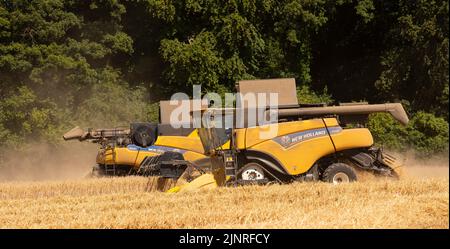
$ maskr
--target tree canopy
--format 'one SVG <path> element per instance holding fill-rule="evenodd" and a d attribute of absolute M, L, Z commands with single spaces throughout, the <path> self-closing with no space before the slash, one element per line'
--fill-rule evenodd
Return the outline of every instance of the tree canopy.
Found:
<path fill-rule="evenodd" d="M 131 1 L 109 0 L 18 0 L 14 1 L 0 0 L 0 136 L 0 146 L 21 147 L 25 140 L 31 139 L 57 143 L 63 131 L 75 124 L 88 126 L 97 125 L 115 126 L 138 120 L 145 121 L 157 119 L 155 102 L 179 91 L 190 93 L 193 84 L 201 84 L 204 90 L 220 92 L 233 91 L 236 80 L 260 78 L 294 77 L 297 82 L 300 100 L 305 102 L 318 100 L 331 102 L 368 101 L 374 103 L 402 101 L 415 122 L 403 130 L 381 115 L 374 116 L 370 123 L 377 141 L 398 148 L 410 146 L 426 152 L 448 150 L 448 102 L 449 82 L 448 1 L 410 0 L 386 1 L 364 0 L 157 0 Z M 397 142 L 393 142 L 394 137 L 400 137 Z"/>

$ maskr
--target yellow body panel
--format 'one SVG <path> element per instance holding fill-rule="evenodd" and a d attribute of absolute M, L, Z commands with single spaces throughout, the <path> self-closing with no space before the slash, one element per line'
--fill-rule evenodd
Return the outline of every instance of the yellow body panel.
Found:
<path fill-rule="evenodd" d="M 315 161 L 326 155 L 333 153 L 334 149 L 328 137 L 322 137 L 320 138 L 312 139 L 299 144 L 295 145 L 291 148 L 285 149 L 277 143 L 271 140 L 266 141 L 248 149 L 260 151 L 270 155 L 278 160 L 286 171 L 291 175 L 295 175 L 303 173 L 309 170 L 309 168 L 313 165 Z"/>
<path fill-rule="evenodd" d="M 339 151 L 355 148 L 362 148 L 371 146 L 374 142 L 371 133 L 368 129 L 364 128 L 354 128 L 350 129 L 346 129 L 342 130 L 342 132 L 332 135 L 333 141 L 336 147 L 336 150 Z"/>
<path fill-rule="evenodd" d="M 230 148 L 230 143 L 231 145 L 230 140 L 227 141 L 220 147 L 224 150 L 229 150 Z"/>
<path fill-rule="evenodd" d="M 157 152 L 149 151 L 139 151 L 131 150 L 125 147 L 117 147 L 113 149 L 102 150 L 98 153 L 96 162 L 99 164 L 106 164 L 110 165 L 114 164 L 121 165 L 139 165 L 144 158 L 148 156 L 154 156 L 160 153 Z"/>
<path fill-rule="evenodd" d="M 336 151 L 340 151 L 355 148 L 370 147 L 373 143 L 373 139 L 369 130 L 364 128 L 348 129 L 342 129 L 338 124 L 337 120 L 333 118 L 327 118 L 325 121 L 334 143 L 335 148 L 329 136 L 322 119 L 289 122 L 277 124 L 278 128 L 277 138 L 269 139 L 262 139 L 259 137 L 260 127 L 255 127 L 238 130 L 236 136 L 244 136 L 245 138 L 240 137 L 237 144 L 243 149 L 262 152 L 273 157 L 281 164 L 288 174 L 293 175 L 301 174 L 307 172 L 313 165 L 316 161 L 325 156 L 334 153 L 336 146 Z"/>
<path fill-rule="evenodd" d="M 235 133 L 235 139 L 236 148 L 239 149 L 244 149 L 246 148 L 245 143 L 246 138 L 245 134 L 247 130 L 248 129 L 236 129 L 234 135 Z"/>
<path fill-rule="evenodd" d="M 194 161 L 198 160 L 208 157 L 203 154 L 198 153 L 196 152 L 190 151 L 186 151 L 183 155 L 185 160 L 192 162 L 196 162 Z"/>
<path fill-rule="evenodd" d="M 193 151 L 183 150 L 168 147 L 158 146 L 153 146 L 140 150 L 134 150 L 127 147 L 117 147 L 113 149 L 102 150 L 98 153 L 96 162 L 99 164 L 106 164 L 110 165 L 114 164 L 119 165 L 127 165 L 135 167 L 139 166 L 144 158 L 150 156 L 155 156 L 161 154 L 165 151 L 169 150 L 174 151 L 178 151 L 183 154 L 184 159 L 190 161 L 195 162 L 195 161 L 206 157 L 205 155 Z M 151 150 L 153 151 L 146 151 Z"/>
<path fill-rule="evenodd" d="M 261 132 L 267 132 L 270 126 L 276 128 L 277 132 L 276 137 L 277 137 L 292 133 L 302 131 L 320 128 L 324 128 L 325 127 L 324 123 L 322 119 L 310 119 L 312 120 L 297 121 L 266 125 L 248 128 L 240 129 L 235 130 L 238 132 L 236 135 L 237 144 L 239 149 L 242 149 L 254 146 L 259 143 L 260 143 L 268 140 L 260 137 Z M 326 118 L 324 120 L 327 126 L 337 126 L 338 124 L 337 120 L 333 118 Z M 242 140 L 242 136 L 244 136 L 245 140 Z"/>
<path fill-rule="evenodd" d="M 187 136 L 159 136 L 155 144 L 147 148 L 142 148 L 132 145 L 125 147 L 117 147 L 113 149 L 100 150 L 97 156 L 96 162 L 99 164 L 106 164 L 127 165 L 135 167 L 139 166 L 145 157 L 158 155 L 168 150 L 173 151 L 177 151 L 183 154 L 184 159 L 190 161 L 195 161 L 206 157 L 203 153 L 203 148 L 196 129 L 192 133 Z"/>
<path fill-rule="evenodd" d="M 203 154 L 204 152 L 203 147 L 201 141 L 198 137 L 173 136 L 159 136 L 155 143 L 156 146 L 164 146 L 188 150 Z"/>

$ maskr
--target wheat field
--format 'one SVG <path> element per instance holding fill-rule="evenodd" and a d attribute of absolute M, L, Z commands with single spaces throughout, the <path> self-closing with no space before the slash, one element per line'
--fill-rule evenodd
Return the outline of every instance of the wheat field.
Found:
<path fill-rule="evenodd" d="M 382 179 L 366 179 L 352 184 L 335 185 L 324 183 L 296 183 L 285 185 L 253 186 L 221 188 L 174 194 L 146 191 L 147 178 L 139 177 L 132 177 L 36 182 L 8 182 L 0 183 L 0 228 L 7 228 L 445 228 L 449 229 L 449 186 L 448 167 L 439 169 L 443 172 L 429 177 L 407 177 L 398 181 Z"/>

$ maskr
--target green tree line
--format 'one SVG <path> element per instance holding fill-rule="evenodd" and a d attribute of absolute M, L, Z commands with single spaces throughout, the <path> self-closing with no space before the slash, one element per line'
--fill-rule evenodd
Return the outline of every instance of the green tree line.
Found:
<path fill-rule="evenodd" d="M 335 102 L 366 101 L 371 103 L 402 102 L 413 120 L 407 127 L 401 127 L 388 116 L 380 114 L 371 116 L 369 123 L 377 143 L 396 149 L 413 148 L 425 154 L 448 151 L 448 94 L 449 90 L 448 39 L 448 1 L 408 0 L 226 0 L 137 0 L 131 1 L 109 0 L 0 0 L 0 146 L 19 149 L 30 141 L 60 142 L 62 133 L 73 126 L 119 126 L 134 121 L 157 121 L 157 100 L 168 98 L 174 92 L 191 92 L 192 84 L 202 84 L 202 89 L 221 93 L 234 90 L 235 81 L 243 79 L 294 77 L 299 88 L 298 93 L 301 102 Z"/>

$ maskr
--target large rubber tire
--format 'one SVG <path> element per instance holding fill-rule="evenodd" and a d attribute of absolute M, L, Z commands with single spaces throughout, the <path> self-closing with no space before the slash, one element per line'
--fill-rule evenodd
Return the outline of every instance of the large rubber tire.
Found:
<path fill-rule="evenodd" d="M 243 179 L 243 173 L 248 170 L 254 168 L 258 169 L 256 170 L 258 171 L 254 171 L 254 173 L 259 174 L 257 175 L 263 178 L 265 177 L 263 166 L 259 164 L 254 162 L 249 162 L 251 163 L 248 163 L 238 170 L 237 174 L 237 178 L 239 179 Z M 247 178 L 249 176 L 244 176 L 244 178 Z"/>
<path fill-rule="evenodd" d="M 141 147 L 147 147 L 153 145 L 157 138 L 157 126 L 154 125 L 156 124 L 148 123 L 132 123 L 131 126 L 131 137 L 133 144 L 135 144 Z"/>
<path fill-rule="evenodd" d="M 334 163 L 327 167 L 323 173 L 322 178 L 323 181 L 332 183 L 336 184 L 348 182 L 352 182 L 357 181 L 357 176 L 355 170 L 351 167 L 346 164 L 342 163 Z"/>

